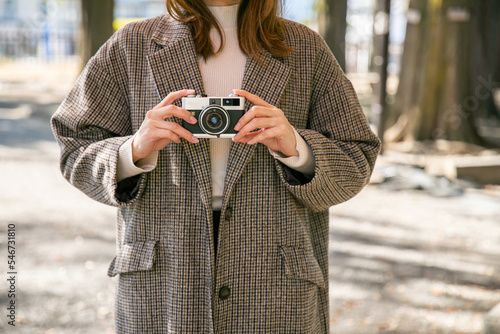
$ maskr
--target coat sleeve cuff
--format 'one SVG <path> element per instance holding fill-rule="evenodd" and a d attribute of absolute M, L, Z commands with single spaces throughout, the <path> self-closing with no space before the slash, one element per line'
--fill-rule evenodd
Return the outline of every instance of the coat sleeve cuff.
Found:
<path fill-rule="evenodd" d="M 296 156 L 288 157 L 279 152 L 269 149 L 270 154 L 276 159 L 281 162 L 288 167 L 297 171 L 303 174 L 309 178 L 311 178 L 314 176 L 316 164 L 315 158 L 311 147 L 307 143 L 293 127 L 296 140 L 296 148 L 300 155 Z"/>
<path fill-rule="evenodd" d="M 147 157 L 139 160 L 134 164 L 132 156 L 132 148 L 133 136 L 124 143 L 124 144 L 120 146 L 118 158 L 117 175 L 117 183 L 125 179 L 147 172 L 149 172 L 156 168 L 158 157 L 158 151 L 154 152 Z"/>

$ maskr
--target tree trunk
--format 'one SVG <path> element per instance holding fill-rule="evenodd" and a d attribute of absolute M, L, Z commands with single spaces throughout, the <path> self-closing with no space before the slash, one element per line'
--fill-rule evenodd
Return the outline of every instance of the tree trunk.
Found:
<path fill-rule="evenodd" d="M 81 48 L 80 53 L 82 70 L 88 61 L 110 37 L 113 33 L 113 20 L 114 16 L 113 12 L 114 8 L 114 0 L 81 0 L 82 16 L 81 39 Z"/>
<path fill-rule="evenodd" d="M 420 85 L 421 77 L 419 76 L 420 70 L 423 66 L 423 50 L 425 37 L 423 28 L 425 23 L 423 20 L 427 19 L 426 10 L 427 6 L 426 1 L 418 0 L 410 0 L 409 9 L 407 15 L 407 25 L 404 46 L 404 51 L 401 64 L 398 92 L 394 103 L 391 107 L 386 122 L 386 126 L 393 126 L 384 133 L 387 141 L 401 141 L 408 131 L 410 122 L 415 118 L 414 114 L 418 104 L 418 88 Z"/>
<path fill-rule="evenodd" d="M 385 127 L 387 116 L 387 84 L 389 49 L 389 34 L 390 20 L 391 0 L 376 0 L 373 35 L 373 62 L 372 67 L 374 72 L 378 74 L 379 81 L 374 84 L 374 96 L 372 104 L 372 110 L 377 128 L 377 134 L 382 141 L 382 148 L 381 153 L 383 153 L 384 145 L 383 135 L 385 131 Z"/>
<path fill-rule="evenodd" d="M 318 13 L 319 31 L 332 51 L 344 72 L 345 72 L 345 44 L 346 26 L 347 4 L 347 0 L 320 0 L 318 6 Z"/>
<path fill-rule="evenodd" d="M 484 86 L 484 81 L 492 81 L 498 84 L 500 81 L 500 40 L 498 37 L 500 34 L 500 1 L 496 0 L 485 0 L 476 2 L 475 12 L 477 13 L 474 25 L 474 31 L 476 35 L 474 39 L 473 56 L 473 72 L 471 78 L 474 87 L 479 87 Z M 496 108 L 492 91 L 488 91 L 488 86 L 482 95 L 478 90 L 479 94 L 476 95 L 480 104 L 479 109 L 479 116 L 485 119 L 489 119 L 493 118 L 500 119 L 500 111 Z"/>
<path fill-rule="evenodd" d="M 474 0 L 430 0 L 426 1 L 412 0 L 410 4 L 410 18 L 407 31 L 400 83 L 394 106 L 402 112 L 397 124 L 386 133 L 386 140 L 420 141 L 441 139 L 466 142 L 481 145 L 484 141 L 479 137 L 474 123 L 475 111 L 475 87 L 471 84 L 473 42 L 476 37 L 473 30 Z M 420 15 L 420 20 L 414 19 Z"/>

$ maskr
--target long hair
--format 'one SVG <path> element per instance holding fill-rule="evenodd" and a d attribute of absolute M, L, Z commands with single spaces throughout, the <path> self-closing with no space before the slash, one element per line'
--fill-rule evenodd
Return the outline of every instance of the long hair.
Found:
<path fill-rule="evenodd" d="M 284 39 L 283 25 L 278 16 L 282 7 L 281 0 L 242 0 L 238 12 L 238 38 L 240 48 L 244 54 L 260 59 L 262 50 L 266 50 L 276 57 L 286 57 L 293 49 L 286 45 Z M 172 17 L 178 21 L 186 23 L 190 26 L 193 36 L 196 52 L 201 55 L 206 59 L 214 55 L 222 49 L 224 45 L 224 36 L 220 25 L 212 14 L 203 0 L 166 0 L 166 6 L 169 13 Z M 208 33 L 213 26 L 221 38 L 220 48 L 216 51 Z"/>

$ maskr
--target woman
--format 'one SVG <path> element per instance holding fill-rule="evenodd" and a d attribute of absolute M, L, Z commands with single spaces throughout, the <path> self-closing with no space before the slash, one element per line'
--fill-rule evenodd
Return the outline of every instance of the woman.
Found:
<path fill-rule="evenodd" d="M 118 207 L 117 236 L 117 255 L 110 265 L 109 276 L 119 275 L 116 306 L 117 333 L 328 333 L 328 208 L 351 198 L 368 183 L 379 148 L 379 141 L 370 130 L 352 87 L 322 39 L 306 27 L 277 17 L 279 0 L 166 0 L 168 14 L 129 25 L 115 34 L 88 64 L 69 95 L 52 119 L 54 133 L 61 147 L 61 168 L 64 175 L 73 185 L 100 202 Z M 198 139 L 181 126 L 182 122 L 196 123 L 189 112 L 181 108 L 180 99 L 191 94 L 226 95 L 234 93 L 246 98 L 245 114 L 235 128 L 240 133 L 233 139 Z"/>

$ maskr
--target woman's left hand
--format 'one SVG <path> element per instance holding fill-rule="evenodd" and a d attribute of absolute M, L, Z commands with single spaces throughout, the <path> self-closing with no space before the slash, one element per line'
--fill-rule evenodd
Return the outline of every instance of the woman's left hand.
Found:
<path fill-rule="evenodd" d="M 296 140 L 293 128 L 285 117 L 283 111 L 271 105 L 260 98 L 243 90 L 234 90 L 234 93 L 245 98 L 254 105 L 241 117 L 234 129 L 239 132 L 233 139 L 234 142 L 238 142 L 247 143 L 251 145 L 258 143 L 262 143 L 270 149 L 281 153 L 288 157 L 300 155 L 296 148 Z"/>

